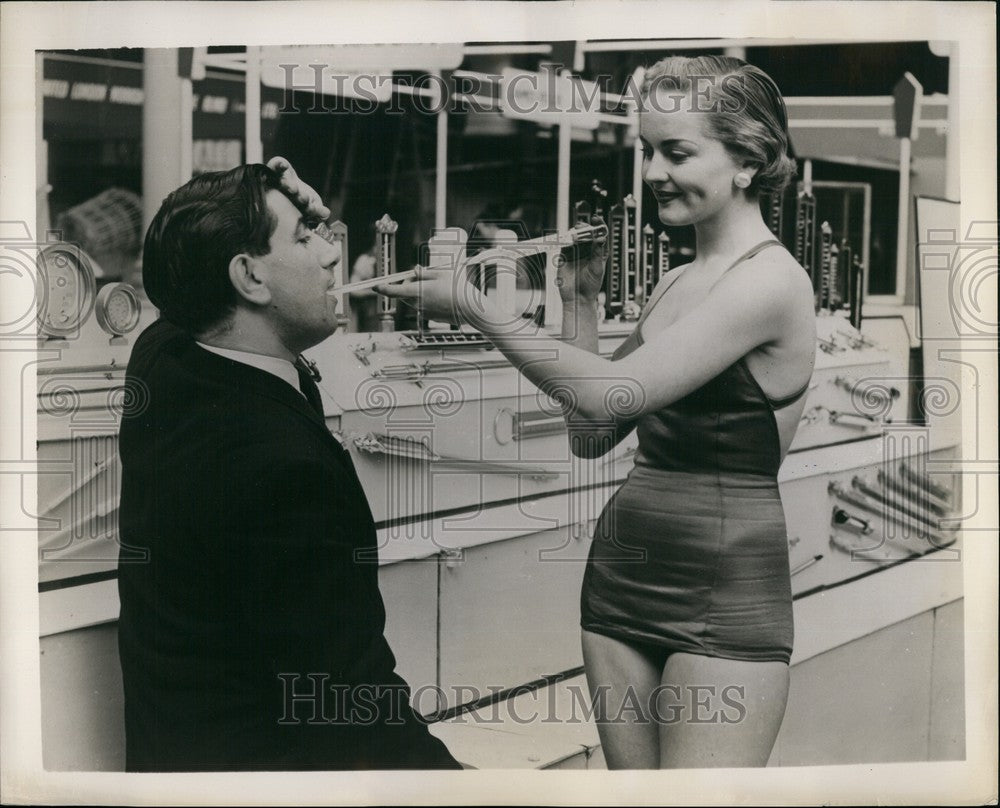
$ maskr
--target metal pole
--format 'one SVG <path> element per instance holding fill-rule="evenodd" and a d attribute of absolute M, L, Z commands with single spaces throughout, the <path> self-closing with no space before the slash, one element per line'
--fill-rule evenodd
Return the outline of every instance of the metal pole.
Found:
<path fill-rule="evenodd" d="M 260 48 L 256 46 L 246 46 L 245 86 L 245 162 L 250 163 L 263 163 L 263 146 L 261 138 L 261 97 L 260 68 Z"/>
<path fill-rule="evenodd" d="M 436 147 L 435 220 L 435 229 L 439 230 L 446 227 L 447 207 L 448 145 L 448 121 L 447 102 L 439 95 L 437 101 L 439 108 L 437 114 Z M 440 94 L 440 83 L 437 83 L 438 90 Z"/>
<path fill-rule="evenodd" d="M 900 139 L 899 198 L 896 267 L 895 295 L 902 299 L 905 294 L 906 273 L 908 262 L 909 228 L 909 211 L 911 148 L 911 140 L 908 136 Z"/>
<path fill-rule="evenodd" d="M 556 231 L 564 234 L 569 228 L 569 172 L 570 150 L 573 140 L 573 124 L 568 121 L 556 125 L 559 137 L 558 172 L 556 183 Z M 545 327 L 561 328 L 562 324 L 562 299 L 559 295 L 559 288 L 556 284 L 556 267 L 554 261 L 549 260 L 545 266 Z"/>
<path fill-rule="evenodd" d="M 567 121 L 557 125 L 558 131 L 558 149 L 557 196 L 556 219 L 558 232 L 564 232 L 570 227 L 570 205 L 569 194 L 572 127 L 571 122 Z"/>
<path fill-rule="evenodd" d="M 570 168 L 572 133 L 572 123 L 568 120 L 557 125 L 558 134 L 556 228 L 558 233 L 562 234 L 567 232 L 570 226 Z M 562 317 L 561 300 L 556 282 L 557 268 L 552 260 L 548 260 L 546 268 L 545 322 L 546 327 L 561 327 Z"/>
<path fill-rule="evenodd" d="M 945 154 L 945 195 L 947 199 L 957 201 L 961 198 L 960 180 L 959 137 L 959 42 L 951 42 L 950 46 L 946 149 Z"/>
<path fill-rule="evenodd" d="M 189 179 L 192 172 L 192 96 L 191 81 L 178 76 L 178 53 L 176 49 L 144 49 L 143 159 L 142 174 L 144 229 L 148 226 L 166 196 Z"/>
<path fill-rule="evenodd" d="M 642 170 L 642 146 L 638 136 L 639 130 L 639 110 L 637 106 L 630 111 L 629 116 L 636 136 L 633 145 L 633 171 L 632 192 L 636 205 L 636 222 L 640 223 L 642 219 L 642 193 L 643 189 Z M 645 77 L 645 68 L 639 66 L 633 74 L 633 82 L 635 87 L 641 87 Z"/>
<path fill-rule="evenodd" d="M 893 107 L 896 135 L 900 140 L 898 223 L 895 288 L 893 294 L 897 303 L 904 303 L 907 296 L 907 271 L 910 257 L 909 253 L 910 235 L 909 225 L 910 209 L 910 180 L 912 140 L 918 135 L 918 125 L 922 95 L 922 86 L 910 72 L 905 72 L 893 89 Z"/>
<path fill-rule="evenodd" d="M 186 183 L 193 175 L 193 109 L 194 105 L 193 92 L 193 84 L 190 79 L 180 78 L 180 93 L 181 97 L 179 114 L 181 131 L 180 136 L 180 183 Z"/>
<path fill-rule="evenodd" d="M 36 210 L 35 233 L 38 241 L 44 241 L 51 224 L 48 196 L 51 189 L 48 179 L 48 145 L 44 138 L 43 114 L 44 104 L 43 80 L 44 72 L 44 55 L 36 50 L 35 61 L 36 72 L 35 93 L 35 100 L 36 174 L 36 195 L 37 205 Z"/>

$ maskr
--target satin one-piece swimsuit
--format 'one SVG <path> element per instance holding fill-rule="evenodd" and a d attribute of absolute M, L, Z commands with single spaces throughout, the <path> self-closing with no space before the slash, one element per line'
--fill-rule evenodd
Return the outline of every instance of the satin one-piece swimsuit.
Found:
<path fill-rule="evenodd" d="M 662 409 L 641 416 L 637 421 L 638 446 L 633 470 L 606 506 L 596 526 L 581 595 L 581 626 L 587 630 L 644 646 L 740 660 L 789 662 L 793 640 L 792 604 L 786 526 L 777 481 L 781 455 L 775 410 L 798 399 L 806 389 L 778 402 L 766 397 L 742 358 L 701 387 Z M 634 331 L 613 356 L 617 360 L 642 344 L 641 324 L 661 293 L 647 306 Z M 768 240 L 749 251 L 735 265 L 780 242 Z"/>

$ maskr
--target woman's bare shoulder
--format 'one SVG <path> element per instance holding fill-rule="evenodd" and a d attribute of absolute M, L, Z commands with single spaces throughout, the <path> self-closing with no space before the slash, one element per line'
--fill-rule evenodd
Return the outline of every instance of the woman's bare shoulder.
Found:
<path fill-rule="evenodd" d="M 776 247 L 763 250 L 755 256 L 744 261 L 727 274 L 732 286 L 738 286 L 748 290 L 752 287 L 757 294 L 774 295 L 779 299 L 789 303 L 813 300 L 812 281 L 806 271 L 786 249 Z"/>

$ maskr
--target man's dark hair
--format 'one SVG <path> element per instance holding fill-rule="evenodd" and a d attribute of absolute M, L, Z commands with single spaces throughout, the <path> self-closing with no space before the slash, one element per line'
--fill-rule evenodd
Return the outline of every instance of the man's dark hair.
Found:
<path fill-rule="evenodd" d="M 249 164 L 227 171 L 202 174 L 168 195 L 150 225 L 145 237 L 142 273 L 146 294 L 165 318 L 196 336 L 223 321 L 236 309 L 237 294 L 229 278 L 228 268 L 232 258 L 241 252 L 254 256 L 266 255 L 270 249 L 269 240 L 277 224 L 266 203 L 266 192 L 280 187 L 278 175 L 264 164 Z"/>

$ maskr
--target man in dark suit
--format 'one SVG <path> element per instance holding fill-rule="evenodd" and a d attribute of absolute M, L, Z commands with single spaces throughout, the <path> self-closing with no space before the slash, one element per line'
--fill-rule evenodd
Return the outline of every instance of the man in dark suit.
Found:
<path fill-rule="evenodd" d="M 328 337 L 336 327 L 333 268 L 346 257 L 315 233 L 309 193 L 286 164 L 271 162 L 283 172 L 257 164 L 198 177 L 168 196 L 147 232 L 143 260 L 143 284 L 162 316 L 135 341 L 126 381 L 133 396 L 121 423 L 120 451 L 123 469 L 120 520 L 122 546 L 147 548 L 146 563 L 121 561 L 119 643 L 125 693 L 127 768 L 131 771 L 264 769 L 461 768 L 410 708 L 407 684 L 394 672 L 395 659 L 384 637 L 385 610 L 378 587 L 377 565 L 365 560 L 377 544 L 373 518 L 349 455 L 325 427 L 319 391 L 299 360 L 301 352 Z"/>

